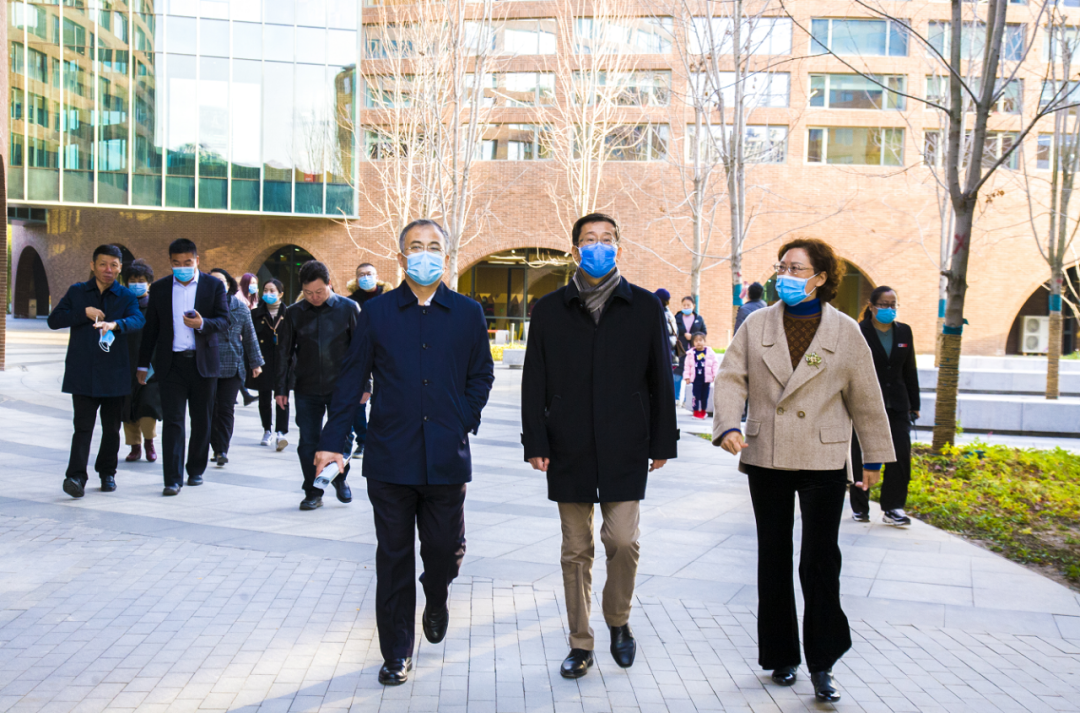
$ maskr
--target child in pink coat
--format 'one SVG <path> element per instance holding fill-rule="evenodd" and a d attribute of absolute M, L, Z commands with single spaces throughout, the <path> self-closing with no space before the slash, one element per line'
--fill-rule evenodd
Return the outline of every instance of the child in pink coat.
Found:
<path fill-rule="evenodd" d="M 706 334 L 698 332 L 692 335 L 692 342 L 693 350 L 686 354 L 684 365 L 684 382 L 688 385 L 692 383 L 693 412 L 695 417 L 703 420 L 706 416 L 706 412 L 710 387 L 720 370 L 720 361 L 715 352 L 708 348 Z"/>

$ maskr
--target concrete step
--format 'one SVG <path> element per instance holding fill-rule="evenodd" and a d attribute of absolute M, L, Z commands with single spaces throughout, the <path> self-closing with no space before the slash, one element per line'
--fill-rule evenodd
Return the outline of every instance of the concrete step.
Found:
<path fill-rule="evenodd" d="M 963 431 L 1023 435 L 1057 435 L 1073 437 L 1080 436 L 1080 397 L 1066 397 L 1053 401 L 1038 397 L 1014 395 L 960 394 L 958 399 L 957 420 Z M 936 396 L 931 392 L 922 394 L 921 415 L 916 424 L 921 427 L 933 427 Z"/>
<path fill-rule="evenodd" d="M 1019 371 L 1015 370 L 961 369 L 959 377 L 959 389 L 961 393 L 970 393 L 1041 396 L 1045 394 L 1046 380 L 1045 359 L 1042 370 Z M 1059 375 L 1059 388 L 1062 396 L 1080 396 L 1080 371 L 1068 371 L 1062 370 Z M 937 388 L 937 370 L 931 367 L 926 369 L 921 364 L 918 370 L 920 390 L 932 392 Z"/>
<path fill-rule="evenodd" d="M 1045 374 L 1047 365 L 1046 357 L 1024 356 L 997 356 L 999 357 L 961 355 L 960 362 L 961 372 L 969 370 L 1038 372 Z M 1060 359 L 1059 373 L 1075 373 L 1080 374 L 1080 359 Z M 921 354 L 916 356 L 919 368 L 934 368 L 934 354 Z"/>

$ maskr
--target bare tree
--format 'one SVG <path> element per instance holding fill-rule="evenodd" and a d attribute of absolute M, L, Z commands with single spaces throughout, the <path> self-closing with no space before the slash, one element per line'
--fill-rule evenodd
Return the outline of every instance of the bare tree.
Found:
<path fill-rule="evenodd" d="M 927 34 L 918 33 L 909 21 L 889 13 L 889 6 L 874 0 L 854 0 L 853 6 L 870 17 L 887 21 L 896 33 L 902 33 L 930 56 L 947 79 L 948 89 L 942 98 L 925 98 L 901 91 L 910 100 L 925 102 L 948 117 L 943 166 L 954 218 L 953 242 L 948 268 L 942 270 L 947 280 L 946 301 L 936 399 L 933 447 L 936 451 L 955 440 L 958 383 L 968 269 L 973 233 L 972 228 L 984 187 L 997 169 L 1011 161 L 1025 138 L 1042 118 L 1069 106 L 1064 89 L 1045 99 L 1006 146 L 999 140 L 996 151 L 988 141 L 988 120 L 1029 55 L 1032 42 L 1023 25 L 1006 25 L 1009 0 L 987 0 L 984 4 L 950 0 L 950 21 L 931 23 Z M 834 57 L 851 70 L 886 88 L 855 56 L 837 53 L 828 37 L 817 36 L 815 46 Z M 978 59 L 977 82 L 965 79 L 965 53 Z M 1051 3 L 1037 3 L 1033 27 L 1038 27 Z M 779 0 L 799 27 L 812 36 L 812 30 L 800 24 L 787 5 L 790 0 Z"/>
<path fill-rule="evenodd" d="M 1074 254 L 1073 248 L 1080 225 L 1080 216 L 1070 213 L 1077 172 L 1080 167 L 1080 120 L 1074 111 L 1059 111 L 1053 117 L 1053 133 L 1039 136 L 1037 160 L 1040 166 L 1045 163 L 1049 171 L 1049 181 L 1030 175 L 1025 162 L 1024 173 L 1027 184 L 1028 209 L 1032 232 L 1041 255 L 1050 267 L 1051 275 L 1049 282 L 1050 299 L 1049 336 L 1046 390 L 1046 399 L 1057 399 L 1059 395 L 1059 366 L 1062 343 L 1062 310 L 1067 259 Z M 1061 11 L 1055 7 L 1049 11 L 1046 29 L 1048 44 L 1048 70 L 1042 93 L 1061 94 L 1068 97 L 1077 97 L 1079 85 L 1073 78 L 1073 61 L 1079 46 L 1076 28 L 1067 25 Z M 1049 206 L 1035 206 L 1035 195 L 1042 192 L 1039 188 L 1046 190 Z M 1042 220 L 1046 221 L 1045 232 L 1039 228 Z"/>

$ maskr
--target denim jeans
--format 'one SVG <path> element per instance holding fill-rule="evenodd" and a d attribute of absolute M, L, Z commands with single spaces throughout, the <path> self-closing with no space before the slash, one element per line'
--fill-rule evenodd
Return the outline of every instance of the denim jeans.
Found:
<path fill-rule="evenodd" d="M 673 371 L 674 384 L 675 400 L 677 401 L 681 401 L 681 392 L 683 381 L 683 375 L 681 371 Z"/>
<path fill-rule="evenodd" d="M 294 394 L 295 408 L 295 422 L 299 430 L 299 443 L 297 449 L 304 480 L 304 490 L 307 497 L 317 497 L 323 494 L 322 489 L 314 488 L 315 472 L 314 459 L 320 440 L 324 417 L 331 403 L 333 395 Z M 350 433 L 339 451 L 347 456 L 352 450 L 352 437 Z"/>

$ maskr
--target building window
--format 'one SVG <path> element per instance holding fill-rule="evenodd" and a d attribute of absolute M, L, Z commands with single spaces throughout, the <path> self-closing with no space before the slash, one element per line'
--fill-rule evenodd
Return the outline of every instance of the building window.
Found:
<path fill-rule="evenodd" d="M 823 54 L 829 51 L 842 56 L 908 56 L 908 33 L 901 23 L 889 20 L 816 18 L 811 21 L 812 44 L 811 51 L 818 54 Z"/>
<path fill-rule="evenodd" d="M 640 70 L 620 73 L 601 71 L 594 76 L 581 73 L 574 73 L 574 103 L 580 105 L 583 98 L 590 105 L 609 103 L 620 106 L 667 106 L 670 100 L 671 84 L 671 72 L 666 70 L 660 71 Z"/>
<path fill-rule="evenodd" d="M 1008 114 L 1020 114 L 1022 110 L 1023 80 L 1018 79 L 1009 81 L 992 111 Z M 942 106 L 948 106 L 950 101 L 949 92 L 949 78 L 944 76 L 927 76 L 926 81 L 926 96 L 928 100 Z M 965 80 L 969 86 L 981 86 L 981 78 L 974 77 Z M 973 111 L 974 108 L 970 99 L 965 92 L 964 101 L 967 111 Z M 998 79 L 995 91 L 1000 91 L 1002 80 Z M 924 109 L 931 110 L 935 108 L 924 104 Z"/>
<path fill-rule="evenodd" d="M 807 162 L 814 164 L 863 165 L 872 166 L 903 166 L 903 148 L 904 130 L 899 128 L 866 128 L 846 127 L 808 129 Z"/>
<path fill-rule="evenodd" d="M 465 27 L 466 41 L 478 55 L 482 51 L 494 56 L 549 55 L 556 53 L 556 20 L 551 18 L 507 20 L 494 25 L 478 22 L 467 22 Z"/>
<path fill-rule="evenodd" d="M 667 157 L 669 127 L 665 124 L 627 124 L 612 127 L 606 131 L 603 141 L 604 158 L 613 161 L 645 161 L 662 160 Z M 581 158 L 580 140 L 574 140 L 574 158 Z M 574 131 L 581 133 L 581 126 Z"/>
<path fill-rule="evenodd" d="M 16 42 L 10 42 L 9 54 L 10 56 L 10 73 L 13 75 L 21 75 L 25 73 L 25 48 L 23 44 Z"/>
<path fill-rule="evenodd" d="M 396 76 L 392 75 L 376 75 L 366 77 L 365 107 L 371 109 L 384 109 L 401 108 L 411 106 L 414 80 L 413 75 Z"/>
<path fill-rule="evenodd" d="M 981 59 L 984 51 L 986 36 L 986 24 L 981 22 L 965 22 L 961 32 L 961 56 L 966 59 Z M 1026 24 L 1006 24 L 1003 34 L 1001 56 L 1002 60 L 1017 61 L 1023 60 L 1025 44 Z M 951 23 L 947 21 L 931 21 L 929 25 L 928 40 L 931 48 L 945 58 L 949 57 L 951 41 Z M 934 54 L 929 48 L 926 53 L 931 56 Z"/>
<path fill-rule="evenodd" d="M 740 39 L 744 54 L 757 55 L 791 55 L 792 23 L 790 18 L 759 17 L 745 19 L 740 28 Z M 690 54 L 731 54 L 733 49 L 734 21 L 730 18 L 716 18 L 694 17 L 689 32 L 688 42 Z"/>
<path fill-rule="evenodd" d="M 671 17 L 655 17 L 623 18 L 617 21 L 580 17 L 574 20 L 574 44 L 576 53 L 587 54 L 666 54 L 671 53 L 672 29 L 673 23 Z"/>
<path fill-rule="evenodd" d="M 775 73 L 758 73 L 745 75 L 743 79 L 743 89 L 744 105 L 747 109 L 764 108 L 785 108 L 789 106 L 790 88 L 790 77 L 788 73 L 777 72 Z M 719 106 L 719 97 L 715 96 L 716 90 L 712 88 L 709 76 L 704 73 L 696 73 L 690 76 L 690 94 L 687 98 L 687 103 L 692 105 L 696 98 L 707 99 L 711 94 L 711 100 L 704 103 Z M 735 100 L 736 72 L 718 72 L 717 79 L 725 108 L 733 107 Z"/>
<path fill-rule="evenodd" d="M 481 160 L 498 160 L 521 161 L 550 158 L 550 142 L 546 140 L 547 127 L 524 124 L 503 124 L 486 126 L 480 144 L 477 148 L 477 158 Z"/>
<path fill-rule="evenodd" d="M 511 72 L 509 73 L 492 73 L 482 75 L 483 91 L 482 105 L 488 107 L 498 106 L 503 107 L 555 106 L 555 81 L 553 73 L 541 72 Z M 467 84 L 471 87 L 476 75 L 469 74 L 466 78 Z"/>
<path fill-rule="evenodd" d="M 993 167 L 1002 156 L 1011 149 L 1020 136 L 1015 132 L 987 132 L 982 159 L 982 168 L 987 169 Z M 944 131 L 925 131 L 923 155 L 926 164 L 938 167 L 944 166 L 947 150 L 947 136 Z M 972 135 L 968 131 L 963 138 L 963 163 L 967 164 L 970 160 L 972 145 Z M 1019 151 L 1013 151 L 1002 166 L 1015 171 L 1019 168 Z"/>
<path fill-rule="evenodd" d="M 749 125 L 744 127 L 744 161 L 749 164 L 785 164 L 788 133 L 788 126 Z M 722 132 L 731 132 L 731 126 L 711 125 L 703 133 L 698 149 L 709 164 L 719 162 L 720 157 L 717 147 L 722 141 Z M 692 124 L 687 126 L 687 162 L 692 161 L 692 149 L 696 132 L 696 126 Z"/>
<path fill-rule="evenodd" d="M 1051 167 L 1051 158 L 1054 152 L 1054 135 L 1047 133 L 1038 134 L 1037 143 L 1037 169 L 1042 170 L 1049 170 Z M 1075 136 L 1071 133 L 1062 133 L 1059 139 L 1063 148 L 1071 154 L 1071 149 L 1075 142 Z M 1072 157 L 1067 155 L 1065 159 L 1067 163 Z"/>
<path fill-rule="evenodd" d="M 1080 104 L 1080 81 L 1070 81 L 1066 89 L 1061 81 L 1050 81 L 1044 81 L 1041 89 L 1039 109 L 1044 110 L 1054 101 L 1060 106 L 1069 106 L 1068 113 L 1075 116 L 1078 112 L 1078 108 L 1076 105 Z"/>
<path fill-rule="evenodd" d="M 417 31 L 416 26 L 408 25 L 385 24 L 387 25 L 368 25 L 364 27 L 365 52 L 368 59 L 382 59 L 412 57 L 415 52 L 413 37 Z"/>
<path fill-rule="evenodd" d="M 902 110 L 906 108 L 905 97 L 901 93 L 906 92 L 906 77 L 902 75 L 874 75 L 870 78 L 860 75 L 836 74 L 811 74 L 809 106 L 834 109 L 873 109 Z"/>
<path fill-rule="evenodd" d="M 1080 37 L 1080 28 L 1073 26 L 1059 26 L 1052 28 L 1047 27 L 1044 31 L 1044 40 L 1041 55 L 1044 62 L 1050 61 L 1052 47 L 1053 61 L 1057 62 L 1061 61 L 1066 48 L 1070 56 L 1075 57 Z M 1065 5 L 1071 7 L 1080 7 L 1080 0 L 1074 0 L 1074 4 Z"/>

